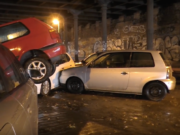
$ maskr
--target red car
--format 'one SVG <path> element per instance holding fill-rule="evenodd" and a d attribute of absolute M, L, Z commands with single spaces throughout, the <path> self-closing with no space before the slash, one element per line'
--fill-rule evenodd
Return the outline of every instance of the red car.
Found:
<path fill-rule="evenodd" d="M 64 45 L 63 45 L 59 35 L 54 28 L 39 20 L 35 18 L 28 18 L 20 20 L 19 20 L 4 24 L 0 25 L 0 42 L 5 46 L 11 50 L 25 68 L 35 83 L 41 83 L 45 81 L 50 75 L 52 75 L 55 70 L 55 67 L 61 63 L 61 54 L 62 54 L 66 53 L 66 49 Z"/>

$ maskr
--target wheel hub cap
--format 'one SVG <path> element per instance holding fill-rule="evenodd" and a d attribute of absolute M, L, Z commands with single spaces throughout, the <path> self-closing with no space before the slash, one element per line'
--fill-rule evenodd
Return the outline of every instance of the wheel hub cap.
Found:
<path fill-rule="evenodd" d="M 152 88 L 150 92 L 152 94 L 150 95 L 157 96 L 161 95 L 161 89 L 157 88 L 159 87 L 155 87 L 153 88 Z"/>
<path fill-rule="evenodd" d="M 80 87 L 79 83 L 75 82 L 74 81 L 71 85 L 72 88 L 76 90 L 77 89 Z"/>

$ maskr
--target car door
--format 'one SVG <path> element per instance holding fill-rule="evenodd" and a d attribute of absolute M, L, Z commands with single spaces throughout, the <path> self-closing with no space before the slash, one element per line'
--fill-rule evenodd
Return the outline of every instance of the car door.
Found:
<path fill-rule="evenodd" d="M 130 74 L 129 83 L 129 87 L 128 89 L 132 91 L 130 92 L 142 92 L 142 85 L 144 85 L 144 81 L 149 80 L 152 78 L 157 76 L 158 75 L 157 70 L 153 67 L 155 67 L 154 61 L 151 53 L 149 52 L 132 52 L 132 55 L 130 65 Z M 163 71 L 159 71 L 159 73 L 165 71 L 161 70 Z"/>
<path fill-rule="evenodd" d="M 115 53 L 108 53 L 103 55 L 99 57 L 87 68 L 86 75 L 86 84 L 88 88 L 88 89 L 99 90 L 118 91 L 124 90 L 127 88 L 129 77 L 129 70 L 128 63 L 129 65 L 130 52 L 119 52 Z"/>

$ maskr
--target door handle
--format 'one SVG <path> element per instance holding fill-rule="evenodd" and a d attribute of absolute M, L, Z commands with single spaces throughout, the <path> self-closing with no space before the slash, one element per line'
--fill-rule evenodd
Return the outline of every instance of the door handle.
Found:
<path fill-rule="evenodd" d="M 123 72 L 120 74 L 124 75 L 129 74 L 127 72 Z"/>

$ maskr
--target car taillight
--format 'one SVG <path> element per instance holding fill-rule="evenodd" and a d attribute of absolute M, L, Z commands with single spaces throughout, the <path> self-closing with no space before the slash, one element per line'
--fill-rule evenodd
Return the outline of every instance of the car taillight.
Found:
<path fill-rule="evenodd" d="M 169 79 L 170 77 L 170 68 L 167 68 L 166 79 Z"/>
<path fill-rule="evenodd" d="M 50 29 L 49 32 L 51 36 L 51 38 L 55 40 L 57 43 L 61 43 L 62 42 L 59 35 L 54 29 Z"/>
<path fill-rule="evenodd" d="M 54 38 L 58 38 L 59 34 L 58 36 L 58 32 L 57 34 L 56 31 L 52 29 L 49 30 L 51 37 L 51 38 L 56 39 Z"/>

